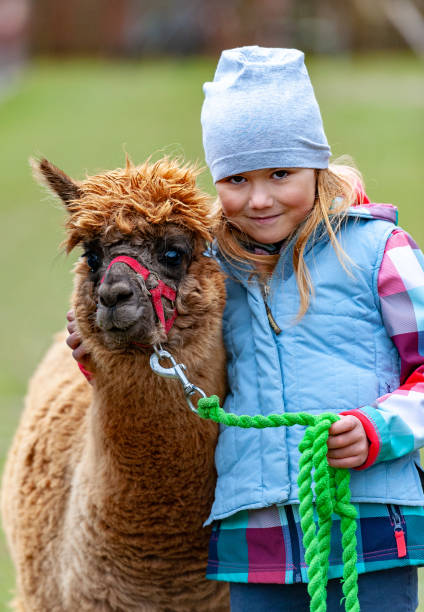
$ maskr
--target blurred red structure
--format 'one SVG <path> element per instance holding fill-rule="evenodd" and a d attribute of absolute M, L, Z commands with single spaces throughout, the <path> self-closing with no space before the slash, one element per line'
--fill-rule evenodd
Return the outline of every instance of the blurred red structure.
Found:
<path fill-rule="evenodd" d="M 335 0 L 158 0 L 27 0 L 0 0 L 0 64 L 9 63 L 11 56 L 22 55 L 27 45 L 33 54 L 73 55 L 132 56 L 167 54 L 217 53 L 223 48 L 247 44 L 298 47 L 308 52 L 334 53 L 411 47 L 418 54 L 424 53 L 424 43 L 420 46 L 419 41 L 424 39 L 424 0 L 350 0 L 343 2 Z"/>
<path fill-rule="evenodd" d="M 125 35 L 126 20 L 132 0 L 68 0 L 62 2 L 55 0 L 37 0 L 32 2 L 31 35 L 31 50 L 37 53 L 61 55 L 66 54 L 114 54 L 122 52 Z"/>

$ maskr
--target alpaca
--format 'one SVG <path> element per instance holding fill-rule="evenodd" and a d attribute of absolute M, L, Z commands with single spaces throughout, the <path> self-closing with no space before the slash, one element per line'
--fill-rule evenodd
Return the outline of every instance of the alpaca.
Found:
<path fill-rule="evenodd" d="M 7 460 L 2 489 L 3 522 L 17 576 L 16 596 L 12 608 L 21 612 L 74 612 L 78 611 L 151 612 L 227 611 L 229 607 L 227 584 L 204 579 L 210 530 L 202 527 L 212 503 L 215 482 L 214 455 L 218 427 L 190 412 L 179 383 L 158 377 L 148 366 L 153 344 L 162 343 L 186 369 L 191 381 L 209 394 L 225 395 L 225 357 L 221 335 L 221 320 L 225 297 L 224 279 L 215 260 L 205 255 L 205 241 L 210 240 L 214 220 L 209 199 L 196 188 L 196 169 L 165 159 L 135 167 L 128 159 L 125 167 L 76 182 L 45 159 L 33 163 L 40 178 L 64 203 L 68 213 L 66 247 L 67 253 L 79 244 L 85 251 L 76 265 L 72 304 L 80 334 L 91 356 L 92 387 L 82 377 L 64 341 L 64 334 L 59 335 L 30 382 L 24 413 Z M 163 281 L 168 288 L 154 305 L 149 291 Z M 143 276 L 134 269 L 138 263 L 151 272 Z"/>

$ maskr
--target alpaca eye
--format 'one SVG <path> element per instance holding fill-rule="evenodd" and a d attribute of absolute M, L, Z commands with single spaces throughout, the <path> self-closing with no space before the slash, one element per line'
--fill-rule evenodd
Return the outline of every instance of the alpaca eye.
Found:
<path fill-rule="evenodd" d="M 163 258 L 163 263 L 170 266 L 176 266 L 180 264 L 182 260 L 182 255 L 181 251 L 174 249 L 169 249 L 164 253 Z"/>
<path fill-rule="evenodd" d="M 101 264 L 100 256 L 93 252 L 88 252 L 84 253 L 83 256 L 86 257 L 86 260 L 91 272 L 95 273 L 99 268 Z"/>

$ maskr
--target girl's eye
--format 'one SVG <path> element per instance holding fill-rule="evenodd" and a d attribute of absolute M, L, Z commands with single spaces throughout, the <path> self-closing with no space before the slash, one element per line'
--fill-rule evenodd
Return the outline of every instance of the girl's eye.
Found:
<path fill-rule="evenodd" d="M 91 272 L 95 273 L 99 268 L 101 264 L 101 260 L 99 256 L 99 255 L 94 252 L 88 251 L 90 252 L 85 252 L 83 255 L 86 259 L 88 265 L 91 271 Z"/>
<path fill-rule="evenodd" d="M 183 255 L 181 251 L 174 249 L 168 249 L 164 254 L 162 260 L 163 258 L 163 263 L 170 266 L 176 266 L 180 264 L 182 260 L 182 255 Z"/>
<path fill-rule="evenodd" d="M 233 184 L 240 184 L 246 181 L 245 177 L 244 177 L 240 175 L 237 175 L 229 177 L 228 181 Z"/>
<path fill-rule="evenodd" d="M 272 177 L 277 179 L 281 179 L 286 177 L 288 174 L 289 173 L 285 170 L 277 170 L 273 172 Z"/>

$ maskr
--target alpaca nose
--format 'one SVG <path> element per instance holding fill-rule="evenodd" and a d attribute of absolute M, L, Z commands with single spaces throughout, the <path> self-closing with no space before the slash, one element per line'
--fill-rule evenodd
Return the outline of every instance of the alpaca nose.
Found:
<path fill-rule="evenodd" d="M 104 282 L 99 289 L 99 300 L 102 306 L 110 308 L 127 301 L 133 296 L 133 291 L 128 281 L 120 279 L 122 280 L 108 282 Z"/>

